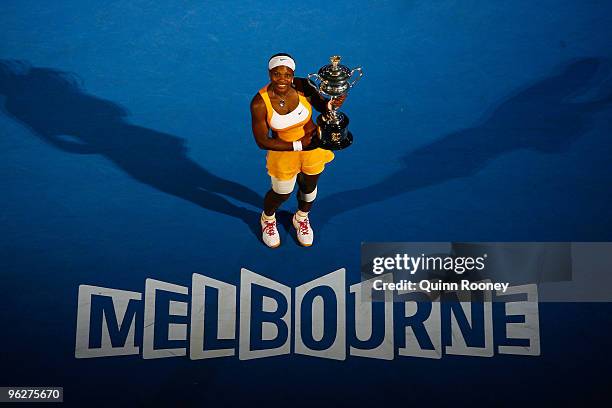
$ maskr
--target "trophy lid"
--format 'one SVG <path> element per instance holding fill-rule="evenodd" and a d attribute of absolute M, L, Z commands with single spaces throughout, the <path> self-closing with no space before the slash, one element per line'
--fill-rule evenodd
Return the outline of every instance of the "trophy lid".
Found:
<path fill-rule="evenodd" d="M 320 68 L 318 74 L 321 79 L 326 81 L 335 83 L 347 81 L 351 76 L 351 69 L 345 66 L 340 64 L 341 56 L 335 55 L 329 58 L 331 63 Z"/>

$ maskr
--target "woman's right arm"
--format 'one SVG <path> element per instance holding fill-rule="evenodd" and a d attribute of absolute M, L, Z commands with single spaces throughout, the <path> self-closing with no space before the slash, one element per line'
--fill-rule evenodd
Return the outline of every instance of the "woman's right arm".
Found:
<path fill-rule="evenodd" d="M 293 143 L 284 141 L 278 138 L 272 138 L 268 137 L 269 129 L 266 118 L 267 114 L 265 103 L 260 95 L 256 94 L 252 101 L 250 106 L 252 121 L 252 131 L 256 142 L 259 147 L 264 150 L 283 151 L 293 151 Z M 308 147 L 311 141 L 312 133 L 310 133 L 300 139 L 304 148 Z"/>

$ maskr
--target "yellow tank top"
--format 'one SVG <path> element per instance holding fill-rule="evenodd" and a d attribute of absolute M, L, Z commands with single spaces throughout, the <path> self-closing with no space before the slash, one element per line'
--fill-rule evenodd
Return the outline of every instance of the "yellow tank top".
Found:
<path fill-rule="evenodd" d="M 278 134 L 279 138 L 285 141 L 290 142 L 297 141 L 305 135 L 304 126 L 311 120 L 312 114 L 312 107 L 306 98 L 298 91 L 299 104 L 293 111 L 283 115 L 276 112 L 273 108 L 267 90 L 269 83 L 259 91 L 264 101 L 267 111 L 267 122 L 269 127 Z"/>

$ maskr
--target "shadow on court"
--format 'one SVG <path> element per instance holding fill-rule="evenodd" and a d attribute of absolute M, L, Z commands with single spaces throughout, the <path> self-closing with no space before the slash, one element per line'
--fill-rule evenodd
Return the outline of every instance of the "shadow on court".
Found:
<path fill-rule="evenodd" d="M 488 112 L 477 126 L 447 134 L 432 143 L 410 152 L 402 157 L 403 167 L 376 183 L 366 187 L 331 194 L 317 203 L 318 222 L 322 227 L 337 214 L 362 206 L 390 199 L 396 196 L 453 179 L 468 177 L 476 174 L 495 158 L 519 149 L 530 149 L 545 153 L 560 153 L 565 151 L 578 139 L 590 129 L 589 120 L 592 114 L 612 105 L 612 61 L 600 58 L 586 58 L 566 63 L 550 76 L 518 90 Z"/>
<path fill-rule="evenodd" d="M 224 197 L 230 197 L 258 208 L 262 206 L 263 198 L 252 190 L 238 183 L 221 178 L 196 163 L 188 157 L 183 138 L 127 123 L 125 109 L 113 102 L 98 98 L 83 91 L 74 75 L 53 69 L 32 67 L 22 62 L 0 60 L 0 95 L 6 96 L 5 109 L 6 113 L 32 130 L 34 134 L 53 146 L 66 152 L 76 154 L 99 154 L 110 160 L 134 179 L 166 193 L 187 200 L 207 209 L 237 218 L 245 222 L 259 238 L 260 233 L 259 214 L 230 202 Z"/>
<path fill-rule="evenodd" d="M 83 92 L 74 75 L 53 69 L 32 67 L 22 62 L 0 60 L 0 95 L 6 96 L 5 111 L 12 117 L 27 126 L 44 141 L 66 152 L 77 154 L 99 154 L 105 156 L 133 178 L 161 191 L 192 202 L 204 208 L 240 219 L 248 225 L 255 236 L 260 237 L 259 213 L 231 203 L 226 196 L 258 208 L 262 206 L 263 198 L 251 189 L 213 174 L 190 159 L 182 138 L 127 123 L 126 111 L 119 105 Z M 530 149 L 546 153 L 560 153 L 566 150 L 589 129 L 590 115 L 612 104 L 612 65 L 608 59 L 586 58 L 567 63 L 551 76 L 516 91 L 489 112 L 477 126 L 450 133 L 430 144 L 408 153 L 402 159 L 404 167 L 375 184 L 366 187 L 335 193 L 317 202 L 317 224 L 324 226 L 334 215 L 365 205 L 386 200 L 398 195 L 454 179 L 472 176 L 485 167 L 491 160 L 515 150 Z M 290 214 L 281 211 L 279 222 L 290 230 Z"/>

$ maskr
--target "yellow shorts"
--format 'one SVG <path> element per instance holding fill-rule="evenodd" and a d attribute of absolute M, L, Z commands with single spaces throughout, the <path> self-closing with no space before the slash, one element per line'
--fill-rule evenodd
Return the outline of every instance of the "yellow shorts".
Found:
<path fill-rule="evenodd" d="M 331 151 L 319 148 L 309 151 L 268 151 L 266 161 L 266 165 L 269 175 L 280 180 L 290 180 L 300 172 L 309 175 L 315 175 L 321 173 L 324 169 L 326 163 L 330 162 L 334 159 L 334 155 Z"/>

